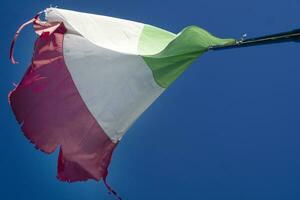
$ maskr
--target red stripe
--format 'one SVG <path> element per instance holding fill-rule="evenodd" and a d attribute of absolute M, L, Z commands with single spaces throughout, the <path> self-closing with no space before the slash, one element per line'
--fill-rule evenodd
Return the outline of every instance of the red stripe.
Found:
<path fill-rule="evenodd" d="M 41 35 L 36 42 L 32 63 L 18 86 L 11 93 L 9 97 L 11 105 L 17 119 L 20 124 L 25 135 L 36 147 L 44 152 L 49 153 L 53 152 L 57 146 L 61 146 L 58 161 L 58 179 L 65 181 L 81 181 L 89 179 L 99 180 L 106 177 L 108 165 L 109 165 L 112 153 L 117 144 L 112 142 L 89 111 L 82 99 L 67 69 L 63 56 L 63 37 L 66 30 L 62 23 L 52 34 L 45 36 Z"/>

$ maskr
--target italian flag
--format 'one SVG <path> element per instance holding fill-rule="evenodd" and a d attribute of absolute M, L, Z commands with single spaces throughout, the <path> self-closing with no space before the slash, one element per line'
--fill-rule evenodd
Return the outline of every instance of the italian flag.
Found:
<path fill-rule="evenodd" d="M 113 151 L 125 133 L 135 121 L 168 87 L 177 78 L 182 74 L 193 61 L 214 45 L 221 45 L 236 42 L 232 39 L 220 39 L 213 36 L 206 31 L 196 26 L 189 26 L 177 34 L 146 24 L 110 17 L 54 8 L 50 8 L 45 11 L 47 20 L 43 22 L 36 17 L 33 21 L 36 32 L 39 36 L 36 41 L 32 61 L 22 80 L 10 94 L 9 98 L 12 109 L 26 137 L 42 151 L 51 154 L 58 146 L 60 150 L 58 161 L 58 179 L 70 182 L 91 179 L 97 180 L 105 179 Z"/>

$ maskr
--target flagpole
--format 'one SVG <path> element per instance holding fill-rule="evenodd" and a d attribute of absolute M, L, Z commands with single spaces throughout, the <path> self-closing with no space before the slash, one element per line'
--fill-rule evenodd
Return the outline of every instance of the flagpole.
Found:
<path fill-rule="evenodd" d="M 246 47 L 271 44 L 277 43 L 290 42 L 300 42 L 300 29 L 296 29 L 291 31 L 274 34 L 258 37 L 246 39 L 242 39 L 238 41 L 237 40 L 234 44 L 224 45 L 211 46 L 209 49 L 210 50 L 222 50 L 236 48 Z"/>

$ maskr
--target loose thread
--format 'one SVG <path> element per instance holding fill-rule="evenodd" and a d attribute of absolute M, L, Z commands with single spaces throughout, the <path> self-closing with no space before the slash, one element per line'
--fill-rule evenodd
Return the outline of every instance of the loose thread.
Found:
<path fill-rule="evenodd" d="M 33 23 L 38 20 L 39 16 L 45 11 L 42 11 L 38 13 L 34 16 L 35 17 L 26 22 L 21 25 L 17 30 L 14 35 L 13 39 L 11 43 L 9 55 L 10 59 L 13 64 L 17 64 L 18 63 L 14 58 L 14 49 L 15 43 L 21 31 L 28 25 L 32 23 Z"/>
<path fill-rule="evenodd" d="M 108 190 L 110 194 L 114 195 L 118 200 L 122 200 L 122 198 L 116 193 L 118 192 L 116 192 L 111 188 L 107 182 L 106 177 L 106 175 L 103 179 L 104 184 Z"/>

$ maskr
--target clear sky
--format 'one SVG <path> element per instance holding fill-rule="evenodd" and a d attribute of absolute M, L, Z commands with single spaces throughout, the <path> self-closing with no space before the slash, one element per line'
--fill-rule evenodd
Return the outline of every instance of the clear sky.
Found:
<path fill-rule="evenodd" d="M 108 181 L 124 199 L 138 200 L 168 199 L 177 200 L 233 200 L 300 199 L 300 75 L 299 43 L 290 43 L 207 53 L 196 61 L 136 122 L 123 138 L 113 156 Z M 229 37 L 240 38 L 243 33 L 247 33 L 249 37 L 289 30 L 300 27 L 300 0 L 272 1 L 210 0 L 205 1 L 197 0 L 153 0 L 149 1 L 135 0 L 67 0 L 62 1 L 34 0 L 12 1 L 2 0 L 0 10 L 1 17 L 0 36 L 1 40 L 0 97 L 0 121 L 1 130 L 0 151 L 0 199 L 15 200 L 23 199 L 38 200 L 86 200 L 115 199 L 108 194 L 102 182 L 91 181 L 71 184 L 59 182 L 56 178 L 57 151 L 50 156 L 40 152 L 23 136 L 7 102 L 7 94 L 13 87 L 12 83 L 20 80 L 30 61 L 35 36 L 31 27 L 24 30 L 17 42 L 15 56 L 21 63 L 13 67 L 8 60 L 9 44 L 17 27 L 30 18 L 37 12 L 51 5 L 62 8 L 118 17 L 151 24 L 177 33 L 187 25 L 197 25 L 220 37 Z"/>

